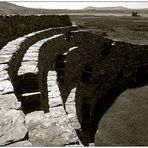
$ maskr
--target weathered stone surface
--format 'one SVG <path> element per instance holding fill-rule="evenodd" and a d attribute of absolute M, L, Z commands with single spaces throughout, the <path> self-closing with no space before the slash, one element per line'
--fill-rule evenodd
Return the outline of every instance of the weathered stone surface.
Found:
<path fill-rule="evenodd" d="M 143 87 L 134 89 L 129 89 L 124 92 L 119 96 L 115 102 L 109 109 L 105 114 L 100 121 L 96 135 L 95 141 L 95 145 L 100 146 L 100 145 L 111 146 L 116 146 L 114 145 L 123 146 L 135 146 L 148 145 L 148 117 L 148 86 Z"/>
<path fill-rule="evenodd" d="M 60 97 L 56 97 L 49 100 L 49 106 L 51 107 L 62 106 L 63 104 L 61 97 L 59 96 Z"/>
<path fill-rule="evenodd" d="M 20 111 L 18 111 L 14 109 L 6 110 L 8 109 L 1 109 L 0 112 L 0 145 L 4 145 L 23 139 L 28 131 L 25 125 L 25 116 L 23 112 L 19 110 Z"/>
<path fill-rule="evenodd" d="M 9 79 L 8 71 L 4 70 L 2 71 L 0 71 L 0 81 L 6 80 Z"/>
<path fill-rule="evenodd" d="M 8 65 L 6 64 L 0 64 L 0 72 L 7 69 L 8 67 Z"/>
<path fill-rule="evenodd" d="M 9 63 L 9 62 L 12 57 L 12 55 L 0 55 L 0 64 L 2 64 Z"/>
<path fill-rule="evenodd" d="M 6 147 L 32 147 L 32 143 L 30 141 L 26 140 L 25 141 L 21 141 L 7 145 Z"/>
<path fill-rule="evenodd" d="M 73 128 L 76 129 L 80 129 L 81 127 L 81 126 L 77 118 L 76 107 L 75 98 L 76 88 L 72 89 L 69 95 L 65 104 L 67 114 Z"/>
<path fill-rule="evenodd" d="M 74 143 L 78 143 L 78 139 L 76 134 L 74 130 L 70 125 L 66 118 L 60 114 L 61 116 L 61 118 L 52 116 L 52 114 L 48 113 L 44 114 L 44 112 L 40 111 L 36 111 L 26 115 L 26 122 L 28 126 L 29 132 L 29 139 L 33 145 L 34 146 L 63 146 L 67 144 Z"/>
<path fill-rule="evenodd" d="M 33 63 L 26 62 L 25 61 L 21 67 L 20 67 L 19 71 L 19 75 L 22 75 L 28 73 L 35 73 L 35 75 L 38 71 L 38 68 L 36 64 L 35 63 L 36 63 L 38 62 L 34 62 L 34 65 Z"/>
<path fill-rule="evenodd" d="M 49 71 L 48 74 L 47 79 L 48 93 L 48 98 L 49 106 L 50 108 L 58 106 L 62 106 L 63 105 L 63 101 L 60 95 L 61 94 L 57 83 L 57 72 L 55 71 Z"/>
<path fill-rule="evenodd" d="M 13 92 L 14 90 L 14 89 L 11 82 L 8 80 L 3 80 L 5 81 L 0 81 L 0 94 L 4 94 Z"/>
<path fill-rule="evenodd" d="M 19 102 L 14 94 L 8 94 L 6 95 L 0 95 L 0 109 L 5 109 L 3 108 L 8 109 L 20 109 L 21 107 L 21 102 Z"/>

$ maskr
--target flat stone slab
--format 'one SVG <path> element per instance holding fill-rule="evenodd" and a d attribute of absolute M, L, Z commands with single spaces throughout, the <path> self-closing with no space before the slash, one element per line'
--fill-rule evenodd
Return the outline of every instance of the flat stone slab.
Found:
<path fill-rule="evenodd" d="M 14 94 L 7 94 L 5 95 L 0 95 L 0 109 L 17 109 L 17 110 L 21 108 L 21 102 L 19 102 Z"/>
<path fill-rule="evenodd" d="M 0 53 L 0 64 L 4 64 L 9 63 L 9 62 L 12 57 L 12 55 L 1 55 Z"/>
<path fill-rule="evenodd" d="M 78 49 L 78 46 L 75 46 L 70 48 L 69 47 L 68 51 L 63 54 L 64 55 L 66 55 L 73 50 Z"/>
<path fill-rule="evenodd" d="M 4 71 L 0 71 L 0 81 L 7 80 L 9 79 L 8 71 L 6 70 L 2 70 Z"/>
<path fill-rule="evenodd" d="M 0 112 L 0 144 L 1 146 L 4 145 L 15 142 L 16 140 L 16 142 L 22 139 L 26 136 L 26 134 L 28 131 L 25 125 L 25 116 L 23 112 L 19 110 L 11 109 L 10 110 L 6 109 L 1 109 Z"/>
<path fill-rule="evenodd" d="M 0 64 L 0 72 L 5 70 L 9 67 L 8 64 Z"/>
<path fill-rule="evenodd" d="M 14 92 L 14 89 L 11 82 L 8 80 L 3 80 L 5 81 L 0 81 L 0 94 L 3 94 L 10 93 Z"/>

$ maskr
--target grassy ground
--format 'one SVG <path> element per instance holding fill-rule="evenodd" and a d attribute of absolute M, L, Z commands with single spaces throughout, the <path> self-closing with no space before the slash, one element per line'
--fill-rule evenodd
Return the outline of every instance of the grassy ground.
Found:
<path fill-rule="evenodd" d="M 148 44 L 148 24 L 147 26 L 148 21 L 148 17 L 140 17 L 122 16 L 101 16 L 87 15 L 81 16 L 83 15 L 71 15 L 70 17 L 72 21 L 76 23 L 76 25 L 79 25 L 81 29 L 86 29 L 86 28 L 95 33 L 97 33 L 99 34 L 103 32 L 106 32 L 108 37 L 119 40 L 122 40 L 128 42 L 132 42 L 140 44 Z"/>

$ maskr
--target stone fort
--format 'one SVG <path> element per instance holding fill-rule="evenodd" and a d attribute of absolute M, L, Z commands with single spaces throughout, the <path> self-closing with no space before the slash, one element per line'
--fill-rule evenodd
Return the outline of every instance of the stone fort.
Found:
<path fill-rule="evenodd" d="M 8 16 L 0 16 L 0 23 L 2 30 L 0 37 L 0 128 L 0 146 L 87 146 L 92 144 L 96 144 L 95 135 L 99 131 L 98 145 L 148 145 L 148 138 L 147 134 L 136 133 L 136 128 L 131 129 L 136 124 L 130 125 L 131 128 L 125 126 L 124 129 L 132 130 L 130 136 L 124 137 L 127 134 L 118 132 L 125 130 L 120 128 L 120 123 L 128 122 L 130 119 L 134 124 L 138 120 L 143 121 L 142 115 L 135 117 L 136 113 L 127 112 L 130 103 L 124 106 L 125 101 L 116 99 L 122 92 L 129 88 L 134 89 L 146 86 L 143 89 L 145 95 L 148 95 L 146 85 L 148 84 L 148 45 L 138 45 L 110 39 L 102 35 L 97 35 L 85 30 L 79 29 L 79 26 L 73 25 L 68 15 L 29 15 L 23 16 L 12 15 Z M 148 109 L 148 100 L 145 96 L 143 107 L 138 108 L 138 103 L 134 106 L 139 109 L 143 108 L 147 113 Z M 125 114 L 130 118 L 121 119 L 115 118 L 118 113 Z M 105 117 L 108 110 L 112 110 L 109 118 Z M 145 127 L 146 132 L 148 128 L 146 128 L 147 118 L 145 123 L 140 125 Z M 112 132 L 113 128 L 111 122 L 118 127 Z M 133 105 L 137 101 L 135 100 L 128 100 Z M 110 108 L 117 104 L 118 108 L 114 109 Z"/>

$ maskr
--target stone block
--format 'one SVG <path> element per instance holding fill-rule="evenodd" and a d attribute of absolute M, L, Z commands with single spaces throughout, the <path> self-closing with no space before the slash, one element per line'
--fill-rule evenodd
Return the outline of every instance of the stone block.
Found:
<path fill-rule="evenodd" d="M 11 109 L 9 110 L 5 109 L 1 109 L 0 112 L 0 144 L 1 146 L 15 142 L 16 142 L 23 139 L 26 135 L 28 131 L 25 124 L 25 116 L 23 112 L 19 110 Z"/>
<path fill-rule="evenodd" d="M 21 102 L 19 102 L 14 94 L 7 94 L 5 95 L 0 95 L 0 109 L 17 109 L 17 110 L 21 108 Z"/>

